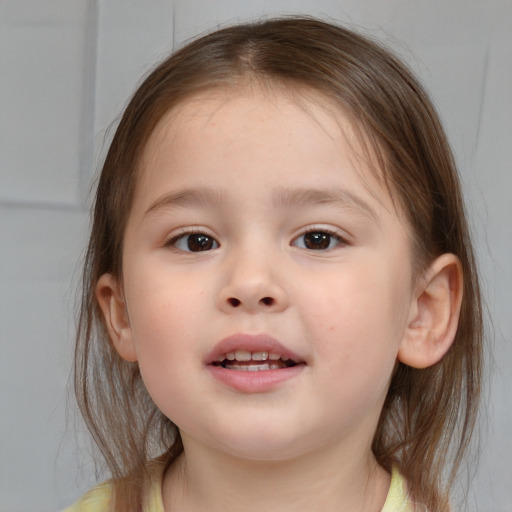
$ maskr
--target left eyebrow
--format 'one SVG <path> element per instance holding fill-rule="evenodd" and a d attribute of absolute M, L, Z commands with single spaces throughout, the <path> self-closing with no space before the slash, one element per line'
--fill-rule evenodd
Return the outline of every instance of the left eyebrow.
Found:
<path fill-rule="evenodd" d="M 333 206 L 345 210 L 353 210 L 363 215 L 379 224 L 379 218 L 374 209 L 360 196 L 348 190 L 327 188 L 323 189 L 299 188 L 280 188 L 273 192 L 272 200 L 276 207 L 293 208 L 302 208 L 319 205 Z M 144 217 L 152 213 L 167 209 L 194 207 L 219 207 L 229 194 L 222 189 L 214 189 L 206 187 L 179 190 L 166 194 L 158 198 L 144 213 Z"/>
<path fill-rule="evenodd" d="M 379 218 L 377 214 L 370 204 L 357 194 L 345 189 L 333 189 L 329 188 L 323 189 L 297 188 L 282 188 L 274 192 L 273 199 L 275 205 L 282 207 L 291 207 L 302 208 L 307 206 L 324 205 L 339 207 L 345 210 L 352 209 L 364 215 L 373 221 L 379 223 Z"/>

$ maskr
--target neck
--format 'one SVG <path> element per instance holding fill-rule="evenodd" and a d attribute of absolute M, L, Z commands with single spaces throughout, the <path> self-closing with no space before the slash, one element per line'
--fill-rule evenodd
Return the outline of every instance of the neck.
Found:
<path fill-rule="evenodd" d="M 372 454 L 356 457 L 353 453 L 333 447 L 284 461 L 257 461 L 240 458 L 202 446 L 189 446 L 185 445 L 185 451 L 169 469 L 164 477 L 163 498 L 165 511 L 196 512 L 207 510 L 211 512 L 253 512 L 264 510 L 268 512 L 298 512 L 316 510 L 327 512 L 380 512 L 389 489 L 389 476 L 376 462 Z"/>

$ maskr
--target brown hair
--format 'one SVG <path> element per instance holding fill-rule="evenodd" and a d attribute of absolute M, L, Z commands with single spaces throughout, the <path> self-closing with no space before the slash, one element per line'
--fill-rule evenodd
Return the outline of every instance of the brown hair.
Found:
<path fill-rule="evenodd" d="M 339 105 L 354 121 L 372 155 L 378 159 L 378 170 L 409 221 L 418 268 L 424 268 L 440 253 L 455 253 L 462 262 L 464 281 L 462 309 L 456 339 L 446 356 L 433 367 L 419 370 L 400 364 L 395 371 L 372 445 L 376 459 L 386 469 L 395 464 L 408 480 L 414 498 L 432 512 L 447 511 L 450 490 L 472 435 L 479 400 L 482 363 L 482 315 L 478 279 L 457 174 L 451 150 L 435 110 L 420 84 L 389 51 L 350 30 L 310 18 L 292 17 L 224 28 L 190 43 L 159 65 L 140 86 L 124 112 L 105 161 L 97 190 L 92 230 L 84 267 L 82 301 L 78 328 L 75 363 L 75 387 L 80 409 L 117 485 L 116 510 L 136 510 L 141 504 L 142 484 L 152 457 L 164 451 L 170 461 L 183 449 L 176 427 L 155 406 L 144 387 L 137 364 L 124 361 L 110 343 L 95 296 L 95 286 L 100 276 L 108 272 L 121 277 L 123 236 L 133 196 L 139 163 L 147 141 L 163 114 L 193 95 L 213 88 L 232 87 L 249 77 L 259 83 L 315 92 Z"/>

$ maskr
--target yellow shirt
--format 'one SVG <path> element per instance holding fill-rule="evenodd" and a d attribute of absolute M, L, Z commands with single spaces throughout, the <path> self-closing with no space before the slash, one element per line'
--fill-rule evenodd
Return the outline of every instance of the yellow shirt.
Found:
<path fill-rule="evenodd" d="M 108 481 L 93 488 L 84 495 L 80 500 L 70 507 L 63 512 L 109 512 L 109 507 L 112 490 L 112 485 Z M 412 504 L 408 498 L 406 485 L 404 479 L 397 470 L 393 467 L 390 486 L 386 500 L 381 512 L 413 512 Z M 164 464 L 159 464 L 152 473 L 151 479 L 148 486 L 147 493 L 148 498 L 147 504 L 141 512 L 164 512 L 162 500 L 162 485 Z"/>

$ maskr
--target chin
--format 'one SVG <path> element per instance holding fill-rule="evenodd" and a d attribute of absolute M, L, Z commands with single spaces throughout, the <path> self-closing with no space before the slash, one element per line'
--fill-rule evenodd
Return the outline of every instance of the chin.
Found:
<path fill-rule="evenodd" d="M 302 455 L 315 448 L 303 439 L 291 439 L 288 432 L 279 432 L 271 431 L 267 428 L 263 431 L 258 431 L 247 432 L 247 430 L 242 433 L 241 429 L 228 438 L 225 442 L 218 442 L 213 443 L 214 448 L 231 456 L 252 461 L 271 462 L 282 462 L 294 459 Z"/>

